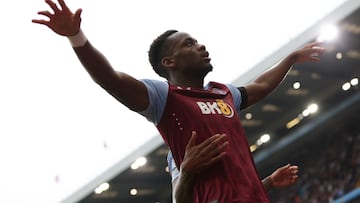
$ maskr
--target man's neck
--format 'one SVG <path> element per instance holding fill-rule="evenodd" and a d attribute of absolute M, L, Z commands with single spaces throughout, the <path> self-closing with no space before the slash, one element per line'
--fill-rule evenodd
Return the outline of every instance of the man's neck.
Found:
<path fill-rule="evenodd" d="M 203 80 L 199 81 L 200 80 L 196 81 L 193 81 L 189 80 L 185 81 L 173 80 L 169 80 L 170 84 L 182 87 L 188 87 L 199 88 L 203 88 Z"/>
<path fill-rule="evenodd" d="M 204 77 L 190 77 L 187 75 L 181 75 L 183 76 L 176 75 L 176 77 L 171 77 L 167 80 L 171 83 L 170 84 L 183 87 L 184 87 L 203 88 L 204 82 Z"/>

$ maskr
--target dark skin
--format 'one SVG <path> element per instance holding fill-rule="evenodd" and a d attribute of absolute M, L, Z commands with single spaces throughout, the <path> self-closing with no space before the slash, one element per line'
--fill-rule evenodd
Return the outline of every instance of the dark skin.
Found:
<path fill-rule="evenodd" d="M 192 202 L 193 198 L 193 190 L 192 185 L 194 184 L 195 176 L 203 171 L 207 169 L 219 161 L 226 155 L 225 150 L 229 143 L 227 142 L 225 134 L 217 134 L 207 139 L 203 142 L 197 145 L 195 144 L 196 138 L 196 133 L 194 130 L 190 139 L 186 147 L 185 153 L 183 161 L 180 166 L 180 174 L 178 178 L 172 182 L 173 192 L 173 197 L 177 203 L 183 203 Z"/>
<path fill-rule="evenodd" d="M 121 103 L 130 109 L 137 112 L 145 110 L 150 103 L 146 86 L 142 82 L 131 76 L 123 72 L 115 71 L 106 58 L 87 40 L 83 45 L 73 48 L 76 54 L 83 66 L 95 82 L 98 84 Z M 199 88 L 203 88 L 206 75 L 212 70 L 211 60 L 205 46 L 200 44 L 189 34 L 182 32 L 178 32 L 168 37 L 165 43 L 169 48 L 166 52 L 167 54 L 160 60 L 168 74 L 167 80 L 172 84 L 180 86 Z M 245 86 L 248 96 L 248 106 L 253 104 L 264 98 L 274 90 L 279 85 L 293 65 L 307 61 L 320 61 L 318 57 L 324 52 L 323 48 L 319 47 L 319 43 L 311 43 L 291 53 L 278 63 L 262 74 L 253 81 Z M 45 25 L 60 36 L 72 37 L 80 32 L 81 16 L 82 9 L 77 9 L 74 13 L 69 9 L 63 0 L 58 0 L 58 4 L 50 0 L 45 1 L 49 6 L 52 11 L 42 11 L 38 12 L 39 15 L 47 17 L 49 20 L 33 19 L 33 23 Z"/>
<path fill-rule="evenodd" d="M 196 175 L 207 169 L 226 156 L 225 150 L 229 143 L 227 142 L 225 134 L 217 134 L 207 139 L 203 142 L 197 145 L 195 144 L 196 136 L 196 132 L 194 131 L 186 147 L 185 155 L 180 167 L 180 176 L 172 182 L 173 192 L 173 197 L 177 203 L 187 203 L 192 201 L 193 195 L 192 186 Z M 298 178 L 298 166 L 288 164 L 281 167 L 276 170 L 270 175 L 263 179 L 262 182 L 266 190 L 268 191 L 273 188 L 278 188 L 287 187 L 295 183 Z"/>
<path fill-rule="evenodd" d="M 123 72 L 117 72 L 100 52 L 87 41 L 84 46 L 74 48 L 76 54 L 83 65 L 95 82 L 97 83 L 123 104 L 132 110 L 137 112 L 146 109 L 149 104 L 149 100 L 146 87 L 142 82 Z M 167 55 L 161 61 L 169 74 L 168 81 L 174 85 L 194 87 L 202 88 L 204 84 L 204 78 L 211 69 L 210 59 L 204 45 L 198 44 L 196 40 L 188 34 L 183 32 L 178 32 L 170 36 L 166 41 L 170 48 Z M 307 61 L 319 61 L 319 58 L 313 55 L 319 56 L 324 52 L 324 48 L 318 47 L 320 43 L 310 43 L 304 47 L 291 53 L 280 62 L 257 78 L 251 83 L 245 86 L 248 94 L 248 105 L 251 105 L 262 99 L 276 88 L 283 79 L 291 67 L 295 64 Z M 35 19 L 31 21 L 34 23 L 45 25 L 59 35 L 68 37 L 76 35 L 80 30 L 81 16 L 82 9 L 79 9 L 74 13 L 69 9 L 63 0 L 58 1 L 59 6 L 51 0 L 45 0 L 53 11 L 41 11 L 37 14 L 45 16 L 50 20 L 43 20 Z"/>
<path fill-rule="evenodd" d="M 169 76 L 168 79 L 173 85 L 202 88 L 205 76 L 213 69 L 210 63 L 209 53 L 206 50 L 205 46 L 197 43 L 196 39 L 192 38 L 188 33 L 179 32 L 169 36 L 167 43 L 169 44 L 171 50 L 170 55 L 163 58 L 162 61 L 163 66 L 166 67 L 167 72 Z"/>

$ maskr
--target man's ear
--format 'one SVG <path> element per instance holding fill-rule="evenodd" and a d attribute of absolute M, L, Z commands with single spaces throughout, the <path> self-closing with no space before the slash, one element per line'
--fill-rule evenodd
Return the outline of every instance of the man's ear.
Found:
<path fill-rule="evenodd" d="M 164 57 L 161 61 L 162 65 L 165 67 L 174 67 L 175 65 L 175 60 L 169 57 Z"/>

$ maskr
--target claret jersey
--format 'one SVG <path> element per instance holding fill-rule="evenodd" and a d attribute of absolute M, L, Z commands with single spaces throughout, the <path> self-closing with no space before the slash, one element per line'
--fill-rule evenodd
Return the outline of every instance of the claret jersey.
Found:
<path fill-rule="evenodd" d="M 148 116 L 150 112 L 159 112 L 162 114 L 157 116 L 158 120 L 154 122 L 165 142 L 170 148 L 177 167 L 182 163 L 187 143 L 191 136 L 193 130 L 197 132 L 197 145 L 211 136 L 217 134 L 226 133 L 229 144 L 226 150 L 227 155 L 223 160 L 197 176 L 194 187 L 194 203 L 208 203 L 212 202 L 227 203 L 254 203 L 269 202 L 269 198 L 263 186 L 256 170 L 246 137 L 238 115 L 239 105 L 235 107 L 233 94 L 240 94 L 239 90 L 231 91 L 227 85 L 211 82 L 205 89 L 200 89 L 167 85 L 167 95 L 157 95 L 154 97 L 162 97 L 162 105 L 156 107 L 162 110 L 154 110 L 156 105 L 152 104 L 150 105 L 152 109 L 141 113 L 150 120 L 155 118 Z M 155 87 L 144 82 L 150 89 Z M 153 94 L 153 90 L 148 94 Z"/>

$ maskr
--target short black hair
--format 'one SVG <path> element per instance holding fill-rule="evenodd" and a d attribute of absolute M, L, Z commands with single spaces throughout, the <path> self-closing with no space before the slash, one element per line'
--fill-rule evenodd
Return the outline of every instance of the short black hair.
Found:
<path fill-rule="evenodd" d="M 149 61 L 154 70 L 158 75 L 162 77 L 167 78 L 167 73 L 162 65 L 161 61 L 165 54 L 164 45 L 167 38 L 174 33 L 179 32 L 176 30 L 167 30 L 156 38 L 152 43 L 148 52 Z"/>

